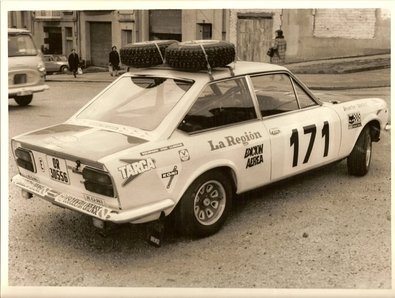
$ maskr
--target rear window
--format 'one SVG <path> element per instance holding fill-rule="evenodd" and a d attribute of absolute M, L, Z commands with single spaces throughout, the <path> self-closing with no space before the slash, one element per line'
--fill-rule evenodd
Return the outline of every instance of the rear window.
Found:
<path fill-rule="evenodd" d="M 28 34 L 16 34 L 18 35 L 9 34 L 8 37 L 8 57 L 25 56 L 36 56 L 38 53 L 31 36 Z"/>
<path fill-rule="evenodd" d="M 175 78 L 157 77 L 124 77 L 119 80 L 82 111 L 76 118 L 86 119 L 105 122 L 133 127 L 149 131 L 154 130 L 190 88 L 193 83 L 192 81 L 173 79 Z"/>

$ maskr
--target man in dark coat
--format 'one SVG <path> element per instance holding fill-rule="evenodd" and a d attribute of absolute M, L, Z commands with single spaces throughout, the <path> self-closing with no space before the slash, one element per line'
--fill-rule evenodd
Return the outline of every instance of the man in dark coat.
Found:
<path fill-rule="evenodd" d="M 78 55 L 75 51 L 75 49 L 72 49 L 72 51 L 68 58 L 69 68 L 69 69 L 73 74 L 75 78 L 76 76 L 79 65 L 79 59 Z"/>
<path fill-rule="evenodd" d="M 118 74 L 120 59 L 119 55 L 117 51 L 117 47 L 113 45 L 112 50 L 109 55 L 109 60 L 110 70 L 111 76 L 113 76 L 115 72 L 116 77 Z"/>

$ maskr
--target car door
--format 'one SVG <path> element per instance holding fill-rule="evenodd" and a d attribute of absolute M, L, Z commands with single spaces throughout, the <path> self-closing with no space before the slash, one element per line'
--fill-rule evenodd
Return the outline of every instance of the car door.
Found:
<path fill-rule="evenodd" d="M 250 76 L 252 82 L 263 119 L 263 123 L 269 133 L 272 155 L 272 167 L 271 180 L 275 181 L 333 161 L 338 157 L 341 135 L 340 119 L 332 109 L 322 106 L 312 98 L 308 91 L 286 73 L 274 73 L 272 74 Z"/>
<path fill-rule="evenodd" d="M 242 192 L 270 182 L 271 165 L 270 158 L 270 137 L 258 116 L 259 112 L 253 100 L 245 78 L 241 77 L 214 82 L 207 85 L 193 104 L 181 122 L 178 129 L 188 134 L 187 138 L 182 139 L 190 154 L 196 164 L 194 171 L 201 173 L 211 168 L 225 166 L 230 167 L 234 170 L 237 177 L 237 191 Z"/>

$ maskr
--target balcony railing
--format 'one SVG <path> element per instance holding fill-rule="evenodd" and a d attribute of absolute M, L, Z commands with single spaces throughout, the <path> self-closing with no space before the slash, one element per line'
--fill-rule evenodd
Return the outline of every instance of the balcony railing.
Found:
<path fill-rule="evenodd" d="M 44 20 L 56 20 L 56 21 L 60 20 L 62 16 L 62 12 L 60 11 L 35 11 L 35 19 Z"/>

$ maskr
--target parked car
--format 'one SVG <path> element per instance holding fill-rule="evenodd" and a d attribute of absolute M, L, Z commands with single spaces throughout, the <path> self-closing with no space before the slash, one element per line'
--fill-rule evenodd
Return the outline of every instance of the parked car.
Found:
<path fill-rule="evenodd" d="M 34 194 L 56 205 L 89 215 L 96 226 L 104 226 L 104 222 L 123 223 L 145 223 L 169 216 L 175 220 L 177 228 L 187 235 L 201 237 L 216 233 L 224 223 L 231 209 L 234 195 L 346 158 L 350 175 L 364 176 L 371 166 L 372 142 L 379 142 L 381 130 L 388 128 L 388 107 L 381 98 L 369 98 L 345 102 L 323 102 L 316 98 L 303 83 L 284 67 L 270 64 L 250 62 L 236 62 L 233 68 L 218 67 L 209 71 L 185 71 L 163 66 L 132 69 L 111 84 L 66 122 L 12 138 L 12 150 L 20 173 L 11 180 L 22 189 L 24 197 L 29 198 Z"/>
<path fill-rule="evenodd" d="M 56 72 L 64 73 L 68 72 L 69 68 L 68 64 L 68 60 L 66 56 L 62 55 L 56 55 L 46 54 L 42 56 L 45 64 L 46 72 L 48 74 L 58 73 Z"/>
<path fill-rule="evenodd" d="M 25 106 L 30 104 L 33 98 L 33 93 L 41 92 L 49 88 L 44 82 L 45 72 L 45 66 L 40 53 L 34 43 L 30 32 L 24 29 L 14 29 L 8 28 L 8 98 L 14 98 L 18 105 Z"/>

